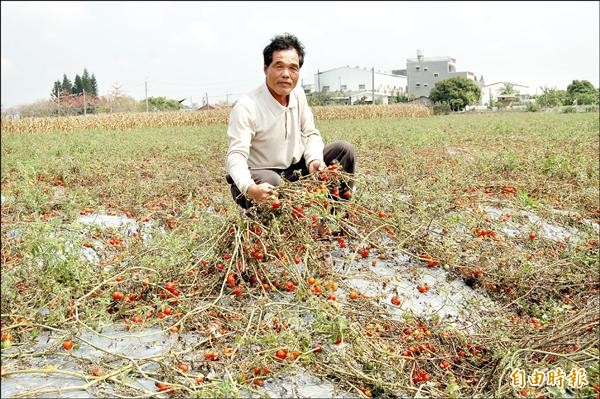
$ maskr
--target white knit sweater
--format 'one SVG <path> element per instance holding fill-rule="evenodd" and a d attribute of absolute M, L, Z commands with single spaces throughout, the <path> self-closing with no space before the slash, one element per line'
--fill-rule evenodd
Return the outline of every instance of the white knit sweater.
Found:
<path fill-rule="evenodd" d="M 314 160 L 323 160 L 323 151 L 324 145 L 320 132 L 315 128 L 313 115 L 308 105 L 304 91 L 301 87 L 297 87 L 290 93 L 288 107 L 283 106 L 271 95 L 265 81 L 258 88 L 240 98 L 231 111 L 229 118 L 228 132 L 229 148 L 227 154 L 227 171 L 241 192 L 246 194 L 248 188 L 254 183 L 249 169 L 285 169 L 300 160 L 303 155 L 307 166 Z"/>

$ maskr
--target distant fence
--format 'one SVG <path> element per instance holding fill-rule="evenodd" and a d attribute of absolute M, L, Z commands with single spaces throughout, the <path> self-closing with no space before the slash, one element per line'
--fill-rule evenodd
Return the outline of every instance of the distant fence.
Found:
<path fill-rule="evenodd" d="M 83 116 L 28 118 L 1 120 L 1 133 L 40 133 L 56 131 L 69 132 L 87 130 L 120 130 L 144 128 L 152 128 L 205 125 L 227 124 L 229 115 L 230 109 L 189 112 L 125 113 L 111 114 L 98 114 Z M 433 115 L 430 107 L 408 104 L 388 105 L 331 106 L 319 106 L 311 107 L 316 120 L 397 118 L 412 117 L 425 117 Z"/>

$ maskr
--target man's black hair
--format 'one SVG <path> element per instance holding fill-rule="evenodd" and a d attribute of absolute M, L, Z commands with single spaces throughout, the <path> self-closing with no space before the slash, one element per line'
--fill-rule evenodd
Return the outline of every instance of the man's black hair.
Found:
<path fill-rule="evenodd" d="M 272 39 L 270 44 L 266 46 L 263 52 L 264 64 L 268 66 L 271 64 L 274 52 L 276 51 L 294 49 L 297 51 L 299 58 L 299 67 L 302 67 L 304 59 L 305 52 L 304 51 L 304 47 L 297 37 L 293 35 L 288 33 L 284 33 L 276 36 Z"/>

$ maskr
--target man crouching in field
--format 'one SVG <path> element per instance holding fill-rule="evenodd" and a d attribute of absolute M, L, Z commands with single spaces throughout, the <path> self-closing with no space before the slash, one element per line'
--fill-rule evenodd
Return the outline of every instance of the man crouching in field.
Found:
<path fill-rule="evenodd" d="M 302 87 L 296 88 L 304 58 L 304 47 L 294 35 L 284 34 L 273 38 L 263 51 L 265 80 L 259 87 L 239 99 L 232 110 L 229 119 L 228 134 L 229 146 L 227 154 L 227 180 L 231 185 L 231 192 L 238 205 L 247 210 L 255 204 L 267 201 L 283 178 L 290 181 L 299 180 L 295 171 L 300 171 L 302 175 L 316 172 L 337 161 L 347 173 L 354 173 L 355 165 L 355 155 L 353 146 L 343 140 L 324 145 L 320 132 L 315 128 L 314 119 Z M 348 190 L 347 186 L 342 188 Z"/>

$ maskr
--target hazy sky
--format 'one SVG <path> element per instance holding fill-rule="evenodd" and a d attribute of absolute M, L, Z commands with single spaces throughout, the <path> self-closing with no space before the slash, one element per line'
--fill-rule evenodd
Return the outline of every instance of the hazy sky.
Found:
<path fill-rule="evenodd" d="M 315 72 L 347 65 L 387 70 L 405 68 L 407 58 L 415 58 L 417 49 L 423 49 L 425 57 L 449 56 L 455 58 L 457 70 L 483 75 L 487 84 L 504 80 L 530 87 L 520 91 L 534 94 L 541 85 L 563 89 L 574 79 L 585 79 L 599 86 L 599 2 L 228 2 L 21 2 L 1 1 L 1 100 L 3 108 L 48 98 L 54 82 L 65 74 L 72 80 L 86 68 L 97 77 L 99 94 L 106 94 L 117 84 L 126 94 L 138 99 L 145 98 L 144 81 L 148 81 L 148 96 L 162 96 L 200 103 L 207 92 L 210 103 L 235 99 L 241 94 L 257 86 L 264 78 L 262 67 L 262 51 L 274 34 L 286 32 L 296 34 L 306 47 L 306 56 L 300 79 L 313 83 Z"/>

